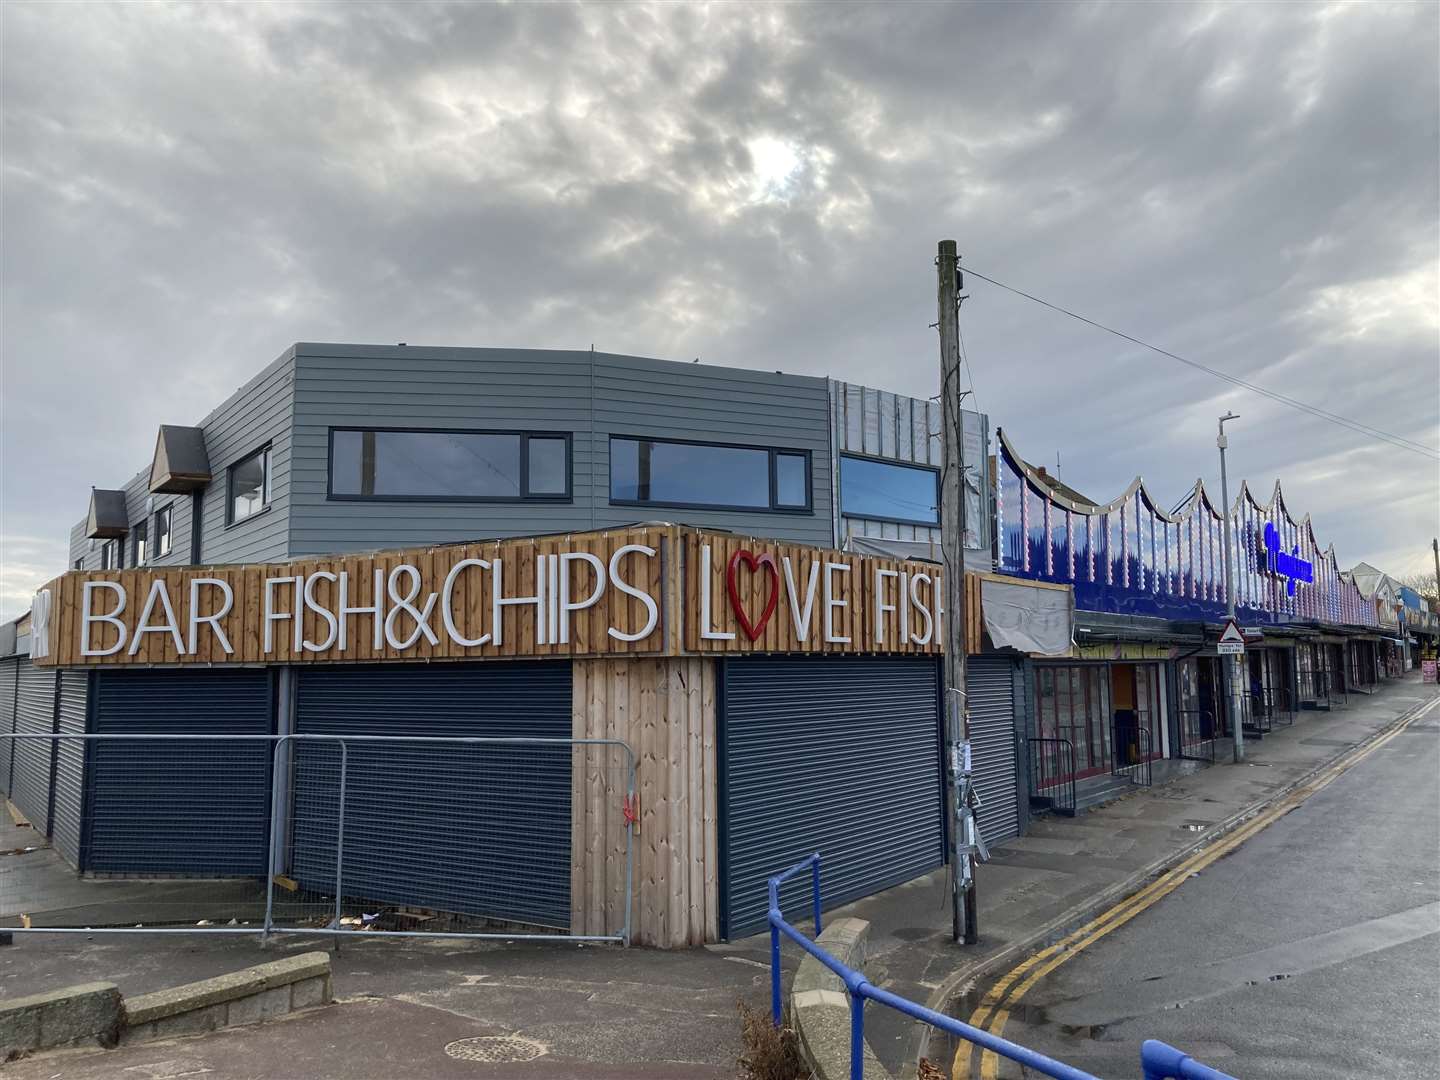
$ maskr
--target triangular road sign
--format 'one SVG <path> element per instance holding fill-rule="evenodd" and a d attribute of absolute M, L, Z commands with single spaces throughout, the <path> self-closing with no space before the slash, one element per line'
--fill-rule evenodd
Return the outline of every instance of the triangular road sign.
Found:
<path fill-rule="evenodd" d="M 1244 645 L 1246 639 L 1234 619 L 1228 619 L 1218 639 L 1219 643 Z"/>

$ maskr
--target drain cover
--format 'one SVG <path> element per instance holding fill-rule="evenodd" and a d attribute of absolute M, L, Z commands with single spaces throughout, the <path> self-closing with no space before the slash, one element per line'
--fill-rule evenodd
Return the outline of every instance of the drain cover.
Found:
<path fill-rule="evenodd" d="M 548 1052 L 546 1046 L 538 1042 L 518 1036 L 490 1036 L 467 1038 L 451 1042 L 445 1046 L 445 1053 L 455 1059 L 465 1061 L 497 1063 L 511 1063 L 535 1060 Z"/>

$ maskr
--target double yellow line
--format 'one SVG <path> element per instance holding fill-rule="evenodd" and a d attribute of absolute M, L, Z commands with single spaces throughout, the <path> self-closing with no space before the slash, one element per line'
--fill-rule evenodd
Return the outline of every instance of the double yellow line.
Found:
<path fill-rule="evenodd" d="M 969 1024 L 1002 1036 L 1013 1007 L 1046 975 L 1174 891 L 1193 874 L 1215 862 L 1288 813 L 1393 738 L 1440 703 L 1439 697 L 1417 710 L 1384 735 L 1347 753 L 1337 762 L 1234 831 L 1165 872 L 1152 883 L 1052 945 L 1028 957 L 991 986 L 968 1019 Z M 952 1067 L 952 1080 L 967 1080 L 971 1075 L 971 1059 L 976 1046 L 968 1042 L 960 1042 Z M 991 1050 L 981 1050 L 980 1080 L 997 1080 L 1000 1058 Z"/>

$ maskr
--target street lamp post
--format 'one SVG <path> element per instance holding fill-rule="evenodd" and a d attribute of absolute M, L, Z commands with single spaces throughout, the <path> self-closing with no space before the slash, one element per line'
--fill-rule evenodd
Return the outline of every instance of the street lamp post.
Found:
<path fill-rule="evenodd" d="M 1232 570 L 1231 510 L 1228 497 L 1228 481 L 1226 469 L 1226 451 L 1228 443 L 1224 428 L 1225 422 L 1238 418 L 1238 414 L 1228 412 L 1219 418 L 1217 444 L 1220 457 L 1223 533 L 1223 559 L 1228 617 L 1233 622 L 1235 618 L 1235 600 Z M 1243 671 L 1243 658 L 1235 655 L 1231 660 L 1231 680 L 1230 709 L 1232 724 L 1234 762 L 1239 763 L 1244 760 L 1244 741 L 1241 702 Z"/>

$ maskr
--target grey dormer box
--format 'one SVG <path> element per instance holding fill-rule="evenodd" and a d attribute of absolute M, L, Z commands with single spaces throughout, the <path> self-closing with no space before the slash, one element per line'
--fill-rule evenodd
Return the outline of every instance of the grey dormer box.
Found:
<path fill-rule="evenodd" d="M 151 493 L 186 493 L 203 489 L 212 478 L 204 434 L 200 428 L 169 425 L 162 425 L 159 430 L 150 476 L 149 489 Z"/>
<path fill-rule="evenodd" d="M 129 530 L 125 490 L 105 490 L 93 488 L 87 521 L 86 536 L 93 539 L 107 539 L 125 536 Z"/>

